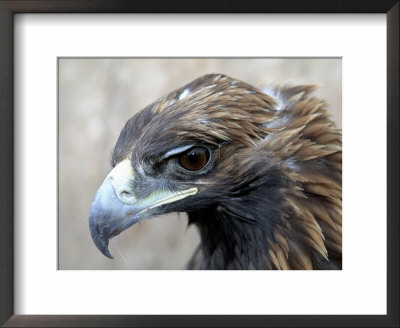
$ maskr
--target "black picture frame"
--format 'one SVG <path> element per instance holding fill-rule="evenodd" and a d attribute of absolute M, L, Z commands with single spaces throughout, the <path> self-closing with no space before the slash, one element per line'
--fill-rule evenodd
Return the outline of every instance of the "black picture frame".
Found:
<path fill-rule="evenodd" d="M 0 323 L 5 327 L 133 327 L 168 326 L 181 327 L 195 327 L 199 326 L 214 327 L 230 326 L 267 327 L 399 327 L 399 153 L 399 0 L 276 0 L 268 1 L 254 0 L 190 1 L 141 0 L 137 1 L 123 0 L 57 0 L 1 0 L 0 5 L 0 206 Z M 14 16 L 18 13 L 385 13 L 387 18 L 387 214 L 387 315 L 299 315 L 284 316 L 280 315 L 232 316 L 186 316 L 172 315 L 168 316 L 108 315 L 95 316 L 85 315 L 15 315 L 13 291 L 14 276 L 13 265 L 14 172 L 13 167 L 14 144 L 13 77 L 13 40 Z M 366 263 L 366 270 L 374 263 Z"/>

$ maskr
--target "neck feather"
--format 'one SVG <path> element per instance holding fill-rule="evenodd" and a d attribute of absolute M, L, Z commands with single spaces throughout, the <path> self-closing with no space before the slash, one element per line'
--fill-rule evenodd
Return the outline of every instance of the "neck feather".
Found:
<path fill-rule="evenodd" d="M 207 210 L 189 213 L 189 222 L 198 225 L 202 242 L 189 264 L 188 267 L 192 269 L 292 269 L 340 269 L 336 262 L 328 260 L 328 253 L 324 243 L 323 231 L 310 210 L 310 222 L 306 222 L 308 218 L 298 215 L 296 207 L 308 204 L 313 207 L 313 199 L 306 200 L 294 192 L 284 193 L 282 188 L 269 187 L 264 185 L 253 192 L 223 204 L 218 204 Z"/>

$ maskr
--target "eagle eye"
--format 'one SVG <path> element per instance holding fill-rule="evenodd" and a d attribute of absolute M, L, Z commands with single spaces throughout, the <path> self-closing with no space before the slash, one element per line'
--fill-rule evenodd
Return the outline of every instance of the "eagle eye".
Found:
<path fill-rule="evenodd" d="M 191 171 L 197 171 L 203 168 L 208 162 L 210 155 L 210 154 L 208 149 L 203 147 L 195 147 L 181 154 L 178 158 L 178 163 L 185 169 Z"/>

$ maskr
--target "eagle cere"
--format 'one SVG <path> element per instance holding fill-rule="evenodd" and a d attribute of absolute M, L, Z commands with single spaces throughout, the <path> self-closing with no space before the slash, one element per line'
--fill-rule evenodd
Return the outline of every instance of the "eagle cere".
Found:
<path fill-rule="evenodd" d="M 202 241 L 188 264 L 188 269 L 342 269 L 342 221 L 341 210 L 342 196 L 341 187 L 342 171 L 341 132 L 330 119 L 322 100 L 312 97 L 313 86 L 277 87 L 264 92 L 246 83 L 221 74 L 208 74 L 197 79 L 154 102 L 128 120 L 121 132 L 112 154 L 112 169 L 96 193 L 90 211 L 89 226 L 93 242 L 103 254 L 112 258 L 108 248 L 109 240 L 139 221 L 170 212 L 187 212 L 189 224 L 197 225 Z"/>

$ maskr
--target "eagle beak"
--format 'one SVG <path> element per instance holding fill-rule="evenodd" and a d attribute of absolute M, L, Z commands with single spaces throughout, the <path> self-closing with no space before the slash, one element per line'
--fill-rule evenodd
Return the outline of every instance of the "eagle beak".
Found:
<path fill-rule="evenodd" d="M 107 257 L 113 258 L 108 248 L 109 240 L 131 226 L 135 223 L 152 215 L 151 210 L 162 205 L 174 202 L 197 193 L 198 188 L 192 188 L 181 191 L 155 191 L 145 198 L 140 199 L 136 198 L 133 183 L 133 170 L 129 160 L 124 160 L 117 165 L 108 175 L 96 193 L 90 209 L 89 222 L 89 227 L 92 239 L 98 249 Z"/>

